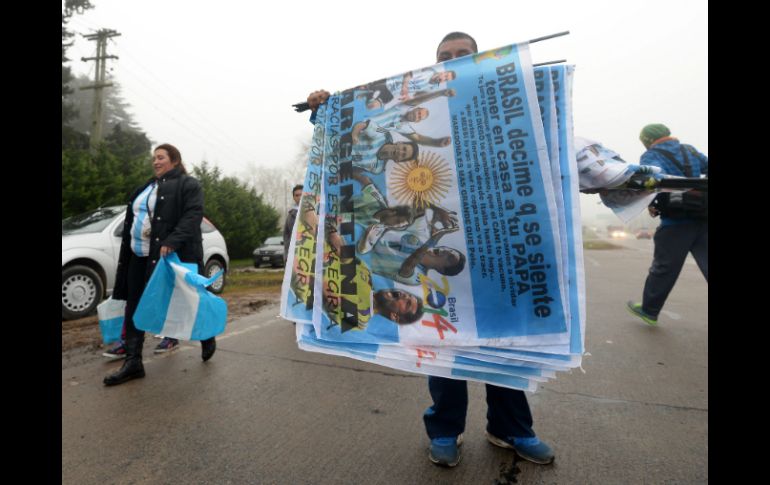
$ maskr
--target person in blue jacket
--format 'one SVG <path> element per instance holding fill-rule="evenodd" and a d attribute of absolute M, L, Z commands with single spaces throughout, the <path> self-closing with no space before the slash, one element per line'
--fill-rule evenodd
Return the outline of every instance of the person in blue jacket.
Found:
<path fill-rule="evenodd" d="M 708 204 L 707 193 L 695 191 L 660 193 L 650 206 L 649 211 L 653 217 L 660 216 L 661 222 L 654 236 L 654 257 L 645 283 L 642 302 L 627 301 L 627 310 L 650 325 L 657 325 L 658 316 L 681 271 L 688 253 L 692 254 L 704 277 L 708 282 Z M 700 177 L 708 174 L 708 158 L 692 146 L 680 143 L 664 124 L 648 124 L 641 130 L 640 139 L 647 150 L 641 157 L 640 164 L 660 167 L 664 174 L 688 177 Z"/>

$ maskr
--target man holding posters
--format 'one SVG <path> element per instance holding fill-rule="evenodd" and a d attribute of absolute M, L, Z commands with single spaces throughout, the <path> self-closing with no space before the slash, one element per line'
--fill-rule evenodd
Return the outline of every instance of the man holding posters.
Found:
<path fill-rule="evenodd" d="M 533 420 L 527 400 L 523 391 L 486 384 L 488 412 L 487 439 L 494 445 L 515 450 L 519 456 L 535 463 L 544 464 L 551 463 L 555 456 L 548 445 L 538 439 L 532 428 Z M 464 429 L 468 403 L 467 381 L 450 379 L 429 375 L 429 388 L 434 404 L 425 411 L 424 418 L 427 432 L 431 440 L 429 458 L 434 463 L 449 467 L 457 465 L 460 459 L 460 446 Z M 478 52 L 475 40 L 467 34 L 456 32 L 446 35 L 437 48 L 437 62 L 442 62 Z"/>
<path fill-rule="evenodd" d="M 550 447 L 538 439 L 532 428 L 532 417 L 526 397 L 520 390 L 486 384 L 488 410 L 487 439 L 497 446 L 514 450 L 520 457 L 539 464 L 547 464 L 553 462 L 554 454 Z M 468 403 L 467 381 L 429 376 L 429 389 L 434 403 L 424 414 L 426 430 L 431 441 L 429 459 L 437 465 L 452 467 L 458 465 Z M 421 237 L 413 230 L 411 235 L 403 234 L 395 241 L 381 238 L 386 234 L 399 235 L 393 231 L 405 231 L 409 226 L 401 227 L 380 227 L 381 234 L 375 234 L 370 244 L 364 243 L 376 255 L 377 244 L 392 243 L 391 248 L 416 254 L 408 268 L 400 267 L 399 274 L 404 277 L 413 274 L 417 262 L 424 263 L 425 244 L 431 237 Z M 565 323 L 558 295 L 540 283 L 545 296 L 538 295 L 531 305 L 536 316 L 544 318 L 541 333 L 564 331 Z M 400 157 L 367 156 L 363 153 L 355 153 L 352 172 L 362 175 L 360 170 L 380 176 L 387 160 L 396 161 L 398 165 L 407 164 L 422 151 L 416 145 L 404 146 Z M 475 41 L 467 34 L 454 32 L 446 36 L 439 45 L 436 58 L 440 63 L 478 52 Z M 517 193 L 522 196 L 532 195 L 529 185 L 521 185 L 530 180 L 530 162 L 515 162 Z M 409 104 L 415 107 L 422 101 L 442 95 L 453 98 L 456 93 L 451 86 L 454 79 L 446 78 L 447 90 L 415 95 Z M 393 143 L 393 138 L 386 139 L 392 132 L 382 125 L 375 135 L 384 139 L 370 144 L 369 149 L 378 151 L 389 143 Z M 429 112 L 414 110 L 408 127 L 392 130 L 402 136 L 413 133 L 404 128 L 413 129 Z M 488 321 L 497 305 L 491 305 L 489 311 L 476 321 L 479 336 L 484 329 L 496 326 L 498 322 Z M 308 104 L 315 114 L 315 109 L 330 97 L 327 91 L 316 91 L 308 97 Z M 357 136 L 372 123 L 371 121 L 353 128 L 353 152 L 361 141 Z M 501 85 L 514 82 L 516 78 L 503 67 L 498 70 Z M 536 204 L 520 204 L 518 216 L 525 217 L 533 213 Z M 423 224 L 434 217 L 413 213 L 408 219 L 408 226 L 419 220 Z M 386 196 L 377 190 L 379 197 L 372 197 L 372 201 L 379 201 L 382 208 L 390 207 Z M 447 230 L 448 226 L 433 233 L 432 245 Z M 447 251 L 444 256 L 455 260 L 455 265 L 460 265 L 460 258 Z M 527 241 L 541 242 L 539 235 L 529 234 Z M 356 222 L 360 224 L 361 208 L 354 203 L 357 212 Z M 509 135 L 515 138 L 521 130 L 509 130 Z M 518 235 L 518 227 L 511 227 L 508 233 Z M 447 146 L 450 139 L 446 137 L 438 146 Z M 556 272 L 556 265 L 545 267 L 552 273 Z M 538 259 L 527 258 L 534 265 L 539 265 Z M 509 144 L 520 150 L 514 138 Z M 514 110 L 504 116 L 519 116 Z M 508 181 L 503 179 L 500 187 L 505 188 Z M 524 227 L 536 228 L 541 226 L 532 224 Z M 478 217 L 481 221 L 485 217 L 480 211 Z M 378 225 L 372 224 L 367 227 L 373 230 Z M 543 271 L 533 266 L 531 270 Z M 413 183 L 419 187 L 419 179 Z M 357 180 L 362 186 L 369 185 Z M 430 268 L 422 267 L 421 272 Z M 441 174 L 439 168 L 434 173 Z M 378 188 L 372 184 L 371 190 Z M 507 190 L 514 189 L 511 184 Z M 496 269 L 488 274 L 496 273 Z"/>

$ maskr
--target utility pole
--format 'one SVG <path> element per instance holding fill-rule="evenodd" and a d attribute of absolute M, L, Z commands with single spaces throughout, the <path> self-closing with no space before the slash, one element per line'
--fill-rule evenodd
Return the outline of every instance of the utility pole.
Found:
<path fill-rule="evenodd" d="M 106 50 L 106 45 L 109 38 L 122 35 L 112 29 L 101 29 L 94 34 L 84 35 L 84 38 L 97 41 L 97 51 L 95 57 L 81 58 L 82 61 L 87 61 L 96 60 L 94 85 L 84 86 L 79 89 L 94 89 L 94 98 L 90 136 L 90 145 L 91 151 L 95 149 L 102 136 L 103 89 L 114 84 L 106 82 L 106 59 L 118 59 L 118 57 L 113 55 L 107 55 Z"/>

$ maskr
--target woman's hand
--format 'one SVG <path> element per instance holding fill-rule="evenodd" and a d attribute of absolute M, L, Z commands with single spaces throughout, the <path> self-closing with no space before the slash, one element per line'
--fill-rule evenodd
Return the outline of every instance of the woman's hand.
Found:
<path fill-rule="evenodd" d="M 163 257 L 167 256 L 169 254 L 174 252 L 174 248 L 167 246 L 161 246 L 160 251 L 160 256 Z"/>

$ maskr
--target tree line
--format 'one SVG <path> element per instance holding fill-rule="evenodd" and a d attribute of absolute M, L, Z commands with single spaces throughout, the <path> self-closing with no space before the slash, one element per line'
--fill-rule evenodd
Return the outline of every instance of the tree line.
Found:
<path fill-rule="evenodd" d="M 66 53 L 74 33 L 68 29 L 68 21 L 75 15 L 93 7 L 88 0 L 65 0 L 62 15 L 62 218 L 105 206 L 127 204 L 130 193 L 153 176 L 151 161 L 153 143 L 134 121 L 127 109 L 129 105 L 119 96 L 119 87 L 108 88 L 105 92 L 105 107 L 102 121 L 106 135 L 96 148 L 88 145 L 93 92 L 78 89 L 88 82 L 87 78 L 73 76 Z M 189 172 L 201 182 L 204 191 L 205 215 L 222 233 L 226 241 L 230 257 L 234 259 L 250 257 L 253 250 L 267 237 L 278 233 L 279 214 L 274 208 L 265 203 L 261 195 L 237 178 L 223 176 L 218 167 L 212 167 L 205 161 L 195 165 L 185 160 Z"/>

